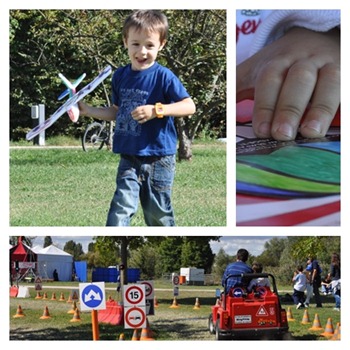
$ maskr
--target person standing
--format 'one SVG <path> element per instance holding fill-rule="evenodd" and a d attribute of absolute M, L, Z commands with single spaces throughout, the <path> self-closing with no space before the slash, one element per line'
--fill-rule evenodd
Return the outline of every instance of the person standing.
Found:
<path fill-rule="evenodd" d="M 307 265 L 304 271 L 306 278 L 306 297 L 304 305 L 307 309 L 309 307 L 311 296 L 312 298 L 313 292 L 313 287 L 311 283 L 311 279 L 312 265 L 310 260 L 307 260 Z"/>
<path fill-rule="evenodd" d="M 295 271 L 294 274 L 292 281 L 294 283 L 293 298 L 295 304 L 297 309 L 304 307 L 305 299 L 305 292 L 307 283 L 307 279 L 306 276 L 303 271 L 303 266 L 299 265 Z"/>
<path fill-rule="evenodd" d="M 309 259 L 311 263 L 311 277 L 310 282 L 313 288 L 313 293 L 315 298 L 316 306 L 317 307 L 322 307 L 322 304 L 319 289 L 321 286 L 321 273 L 322 271 L 320 266 L 319 263 L 314 256 L 309 256 Z"/>
<path fill-rule="evenodd" d="M 340 262 L 340 258 L 339 254 L 335 253 L 333 253 L 331 257 L 331 263 L 330 272 L 327 276 L 331 279 L 331 283 L 332 293 L 335 299 L 335 305 L 334 310 L 339 311 L 340 311 L 341 303 L 341 298 L 340 289 L 341 283 Z"/>

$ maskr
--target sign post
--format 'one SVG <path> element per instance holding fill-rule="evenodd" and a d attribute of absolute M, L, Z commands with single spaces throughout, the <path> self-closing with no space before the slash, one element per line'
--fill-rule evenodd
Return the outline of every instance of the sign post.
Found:
<path fill-rule="evenodd" d="M 98 282 L 94 283 L 79 283 L 79 289 L 81 305 L 81 311 L 91 310 L 93 340 L 99 340 L 98 315 L 96 310 L 102 309 L 106 309 L 105 294 L 105 286 L 104 282 Z"/>

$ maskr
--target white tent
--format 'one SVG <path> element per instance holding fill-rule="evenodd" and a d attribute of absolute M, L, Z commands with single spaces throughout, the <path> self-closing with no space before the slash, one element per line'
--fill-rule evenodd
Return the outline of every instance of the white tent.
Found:
<path fill-rule="evenodd" d="M 73 269 L 73 256 L 54 246 L 50 245 L 49 247 L 43 248 L 39 250 L 38 247 L 33 248 L 33 250 L 37 255 L 37 274 L 44 279 L 53 279 L 53 273 L 56 268 L 59 280 L 62 281 L 71 281 Z"/>

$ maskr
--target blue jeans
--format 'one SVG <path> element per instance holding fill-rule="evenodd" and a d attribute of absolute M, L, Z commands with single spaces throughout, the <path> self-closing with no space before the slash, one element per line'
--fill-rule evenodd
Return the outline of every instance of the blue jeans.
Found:
<path fill-rule="evenodd" d="M 148 226 L 175 226 L 174 214 L 171 201 L 171 196 L 176 164 L 175 155 L 159 157 L 145 157 L 122 155 L 118 167 L 116 182 L 116 190 L 113 197 L 108 214 L 106 226 L 130 226 L 131 219 L 137 211 L 139 199 L 142 207 L 145 221 Z"/>
<path fill-rule="evenodd" d="M 340 291 L 335 292 L 333 291 L 332 293 L 335 300 L 335 307 L 340 309 L 341 307 L 341 300 Z"/>

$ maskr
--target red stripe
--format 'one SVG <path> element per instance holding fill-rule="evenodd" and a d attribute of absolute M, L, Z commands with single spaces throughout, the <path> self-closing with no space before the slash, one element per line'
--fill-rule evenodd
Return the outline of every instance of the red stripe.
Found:
<path fill-rule="evenodd" d="M 320 206 L 287 213 L 270 217 L 254 220 L 246 222 L 238 223 L 237 226 L 292 226 L 300 224 L 328 215 L 338 212 L 340 212 L 340 201 L 331 203 Z"/>

